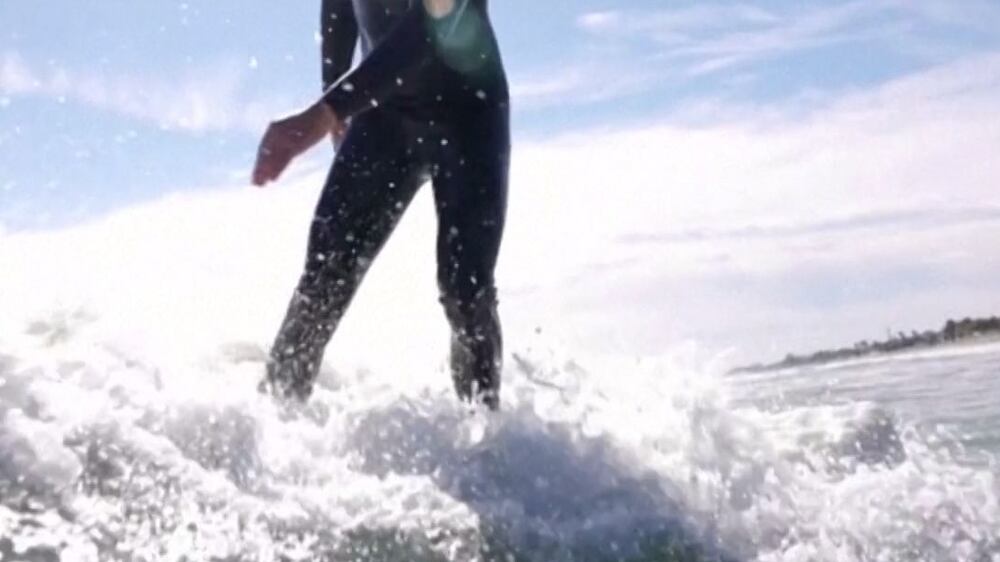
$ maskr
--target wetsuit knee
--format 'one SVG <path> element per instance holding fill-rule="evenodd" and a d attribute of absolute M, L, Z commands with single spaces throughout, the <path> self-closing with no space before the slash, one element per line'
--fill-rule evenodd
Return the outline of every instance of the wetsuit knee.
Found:
<path fill-rule="evenodd" d="M 476 327 L 482 326 L 492 321 L 496 314 L 497 304 L 496 289 L 490 285 L 471 290 L 456 290 L 455 288 L 442 285 L 440 301 L 450 324 L 457 331 L 472 333 Z"/>
<path fill-rule="evenodd" d="M 293 295 L 283 324 L 271 349 L 266 376 L 262 389 L 283 397 L 304 400 L 311 394 L 314 381 L 322 363 L 325 348 L 337 327 L 360 281 L 364 267 L 356 257 L 332 253 L 328 255 L 310 255 L 304 272 Z"/>

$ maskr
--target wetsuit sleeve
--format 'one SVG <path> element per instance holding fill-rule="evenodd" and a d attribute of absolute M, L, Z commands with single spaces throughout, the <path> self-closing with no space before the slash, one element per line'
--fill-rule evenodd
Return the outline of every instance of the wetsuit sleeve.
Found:
<path fill-rule="evenodd" d="M 458 20 L 463 17 L 468 0 L 458 0 L 456 9 L 445 18 L 433 18 L 426 12 L 422 1 L 416 0 L 400 18 L 396 25 L 389 33 L 354 70 L 344 76 L 324 93 L 324 100 L 340 118 L 345 119 L 385 102 L 397 89 L 417 79 L 421 70 L 433 58 L 435 51 L 434 43 L 438 35 L 447 35 L 449 29 L 454 29 Z"/>
<path fill-rule="evenodd" d="M 321 46 L 323 88 L 325 92 L 350 70 L 358 37 L 358 26 L 351 0 L 322 0 L 321 15 Z"/>

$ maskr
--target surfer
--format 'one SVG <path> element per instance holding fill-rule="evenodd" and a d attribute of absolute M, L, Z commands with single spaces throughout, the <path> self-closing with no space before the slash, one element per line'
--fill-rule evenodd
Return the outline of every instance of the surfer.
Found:
<path fill-rule="evenodd" d="M 488 15 L 487 0 L 322 0 L 321 23 L 324 95 L 306 110 L 270 124 L 261 142 L 252 180 L 259 187 L 278 178 L 290 161 L 332 133 L 337 152 L 313 216 L 304 268 L 270 352 L 262 388 L 280 398 L 308 399 L 326 348 L 368 268 L 423 182 L 431 181 L 437 216 L 437 278 L 442 306 L 451 328 L 450 369 L 459 398 L 498 409 L 502 344 L 494 274 L 505 218 L 510 147 L 508 89 L 498 47 Z M 360 42 L 361 61 L 351 69 L 355 47 Z"/>

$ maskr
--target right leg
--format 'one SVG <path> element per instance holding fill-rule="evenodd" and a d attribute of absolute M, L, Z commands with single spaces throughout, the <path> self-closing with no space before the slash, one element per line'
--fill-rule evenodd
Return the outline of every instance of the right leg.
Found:
<path fill-rule="evenodd" d="M 502 361 L 502 337 L 494 275 L 505 222 L 510 148 L 506 107 L 499 107 L 484 113 L 459 114 L 446 129 L 447 142 L 440 152 L 434 178 L 434 192 L 439 222 L 437 251 L 438 261 L 438 282 L 446 315 L 452 329 L 450 364 L 456 391 L 461 399 L 481 403 L 494 410 L 498 409 Z"/>
<path fill-rule="evenodd" d="M 270 353 L 264 386 L 277 396 L 306 400 L 311 393 L 313 382 L 321 364 L 324 351 L 370 264 L 389 236 L 422 181 L 422 169 L 410 146 L 404 123 L 401 118 L 389 112 L 371 111 L 356 118 L 335 159 L 313 219 L 305 268 Z"/>

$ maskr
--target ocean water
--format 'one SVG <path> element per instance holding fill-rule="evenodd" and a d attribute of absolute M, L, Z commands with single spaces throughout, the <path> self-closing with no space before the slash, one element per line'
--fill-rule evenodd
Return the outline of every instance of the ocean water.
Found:
<path fill-rule="evenodd" d="M 748 375 L 736 375 L 730 381 L 740 403 L 777 411 L 798 407 L 816 408 L 857 405 L 878 409 L 884 420 L 899 433 L 902 427 L 916 435 L 933 436 L 941 447 L 957 454 L 961 461 L 989 467 L 1000 454 L 1000 342 L 984 341 L 900 354 Z"/>
<path fill-rule="evenodd" d="M 171 199 L 66 231 L 0 236 L 0 311 L 0 560 L 257 561 L 295 560 L 422 561 L 1000 561 L 999 346 L 960 347 L 807 369 L 735 376 L 683 346 L 655 357 L 596 352 L 561 341 L 510 314 L 502 413 L 473 412 L 454 401 L 444 366 L 444 324 L 435 308 L 431 272 L 420 268 L 427 257 L 404 246 L 390 248 L 333 346 L 313 400 L 306 409 L 286 410 L 254 392 L 262 357 L 296 272 L 309 197 L 277 194 L 255 204 L 224 195 Z M 401 278 L 421 298 L 400 298 Z M 236 224 L 218 225 L 220 206 Z"/>

